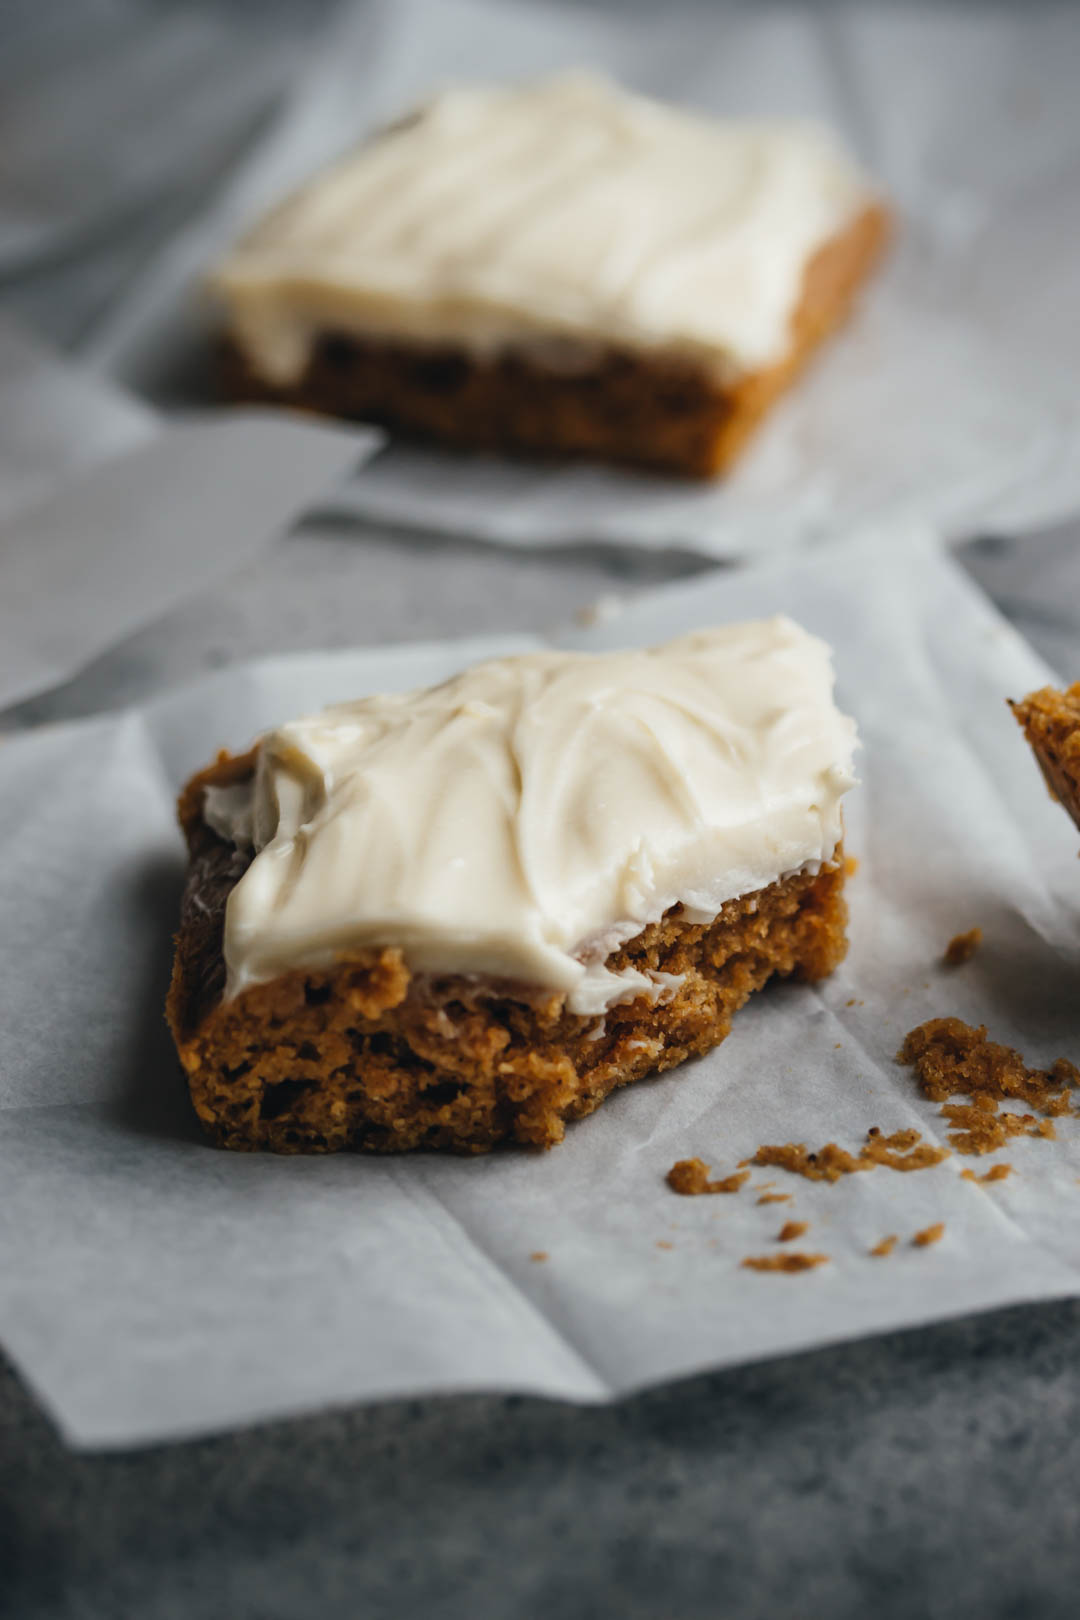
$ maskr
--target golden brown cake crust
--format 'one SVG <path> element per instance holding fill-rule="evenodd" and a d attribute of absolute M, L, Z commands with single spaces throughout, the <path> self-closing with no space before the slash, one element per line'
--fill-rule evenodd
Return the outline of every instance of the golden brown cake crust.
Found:
<path fill-rule="evenodd" d="M 1076 824 L 1080 828 L 1080 683 L 1076 683 L 1064 691 L 1043 688 L 1010 705 L 1037 759 L 1052 796 L 1061 802 Z"/>
<path fill-rule="evenodd" d="M 224 1147 L 285 1152 L 398 1151 L 422 1147 L 480 1153 L 507 1139 L 546 1148 L 562 1138 L 566 1121 L 590 1113 L 618 1086 L 676 1065 L 724 1040 L 736 1009 L 774 975 L 816 980 L 831 972 L 846 952 L 843 851 L 817 874 L 800 873 L 727 905 L 711 925 L 689 924 L 676 907 L 613 954 L 607 964 L 686 975 L 670 1001 L 655 1004 L 642 999 L 611 1008 L 603 1019 L 568 1013 L 563 995 L 500 981 L 411 973 L 395 948 L 363 952 L 323 969 L 295 970 L 225 1001 L 222 937 L 226 900 L 251 859 L 217 837 L 198 813 L 205 785 L 243 780 L 252 758 L 223 756 L 184 788 L 179 809 L 191 856 L 167 1012 L 197 1113 L 211 1138 Z"/>
<path fill-rule="evenodd" d="M 222 351 L 222 379 L 227 396 L 239 402 L 275 402 L 330 415 L 373 422 L 460 448 L 497 449 L 552 455 L 580 455 L 646 466 L 698 479 L 718 475 L 731 465 L 760 419 L 800 371 L 818 343 L 848 317 L 857 292 L 878 259 L 890 234 L 890 215 L 876 202 L 822 247 L 806 267 L 800 302 L 791 322 L 791 346 L 782 361 L 723 386 L 698 367 L 626 352 L 612 352 L 582 371 L 562 372 L 534 364 L 522 355 L 509 352 L 493 360 L 478 360 L 459 347 L 432 348 L 358 338 L 329 331 L 322 335 L 299 382 L 282 388 L 264 379 L 236 341 L 226 336 Z"/>

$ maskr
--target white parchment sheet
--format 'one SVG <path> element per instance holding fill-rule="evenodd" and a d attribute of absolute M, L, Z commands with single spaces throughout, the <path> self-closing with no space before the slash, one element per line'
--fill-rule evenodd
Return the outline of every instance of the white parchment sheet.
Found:
<path fill-rule="evenodd" d="M 146 441 L 155 431 L 158 416 L 145 404 L 108 382 L 65 360 L 5 316 L 0 316 L 0 521 L 47 495 L 57 484 Z"/>
<path fill-rule="evenodd" d="M 730 479 L 705 487 L 591 466 L 549 466 L 392 446 L 349 485 L 345 507 L 363 516 L 513 544 L 546 545 L 586 539 L 697 549 L 718 556 L 751 555 L 849 531 L 883 517 L 928 521 L 951 537 L 1051 523 L 1080 503 L 1080 171 L 1080 9 L 1066 6 L 842 5 L 795 9 L 778 4 L 665 7 L 613 14 L 535 0 L 388 0 L 344 7 L 299 74 L 287 109 L 254 156 L 217 192 L 85 350 L 94 363 L 160 400 L 209 397 L 209 319 L 198 294 L 202 277 L 240 230 L 294 183 L 446 80 L 509 80 L 582 65 L 678 103 L 727 115 L 806 115 L 841 129 L 883 186 L 898 214 L 898 237 L 885 271 L 867 290 L 857 317 L 774 414 Z"/>
<path fill-rule="evenodd" d="M 36 416 L 52 424 L 52 434 L 23 434 L 41 453 L 17 458 L 17 466 L 52 472 L 55 489 L 0 520 L 0 705 L 5 707 L 64 680 L 92 658 L 173 606 L 229 576 L 261 550 L 384 441 L 379 430 L 318 422 L 292 413 L 245 409 L 174 423 L 158 418 L 123 399 L 97 401 L 85 375 L 36 366 L 23 387 L 14 379 L 6 398 L 2 378 L 6 333 L 0 328 L 0 418 Z M 94 464 L 77 471 L 68 462 L 80 406 L 117 441 L 101 444 Z"/>
<path fill-rule="evenodd" d="M 680 1375 L 998 1305 L 1080 1291 L 1080 1121 L 1061 1120 L 1057 1142 L 1014 1140 L 1005 1154 L 1018 1173 L 986 1189 L 961 1180 L 962 1159 L 910 1176 L 879 1170 L 827 1186 L 762 1171 L 736 1197 L 676 1198 L 663 1181 L 674 1159 L 698 1154 L 724 1173 L 763 1142 L 860 1143 L 870 1125 L 941 1135 L 942 1123 L 892 1057 L 906 1029 L 937 1013 L 983 1021 L 1036 1062 L 1077 1055 L 1080 897 L 1075 828 L 1050 800 L 1003 700 L 1045 680 L 1046 670 L 947 558 L 913 535 L 903 549 L 840 545 L 774 568 L 664 590 L 566 643 L 587 648 L 646 642 L 704 624 L 785 609 L 836 646 L 840 701 L 860 722 L 862 786 L 850 798 L 849 847 L 856 856 L 850 959 L 824 986 L 767 989 L 737 1017 L 733 1034 L 713 1055 L 613 1098 L 546 1156 L 513 1149 L 477 1159 L 225 1155 L 201 1142 L 161 1018 L 183 862 L 171 807 L 178 783 L 218 747 L 322 702 L 434 680 L 481 654 L 537 644 L 523 639 L 293 657 L 225 671 L 132 712 L 15 735 L 0 745 L 0 1330 L 6 1347 L 73 1444 L 108 1447 L 196 1433 L 339 1403 L 417 1392 L 504 1389 L 595 1402 Z M 829 1254 L 830 1264 L 800 1276 L 741 1270 L 742 1257 L 770 1252 L 786 1218 L 811 1222 L 802 1246 Z M 962 970 L 937 965 L 948 937 L 977 924 L 986 939 Z M 769 1180 L 794 1194 L 791 1204 L 758 1206 L 754 1188 Z M 909 1246 L 914 1230 L 942 1220 L 947 1234 L 930 1250 Z M 889 1232 L 903 1240 L 889 1260 L 869 1259 L 866 1250 Z"/>

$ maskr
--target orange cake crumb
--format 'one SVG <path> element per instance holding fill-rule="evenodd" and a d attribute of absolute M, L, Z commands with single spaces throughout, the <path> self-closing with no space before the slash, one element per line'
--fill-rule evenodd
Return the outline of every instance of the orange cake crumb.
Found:
<path fill-rule="evenodd" d="M 986 1026 L 971 1026 L 954 1017 L 929 1020 L 908 1033 L 897 1055 L 897 1061 L 914 1067 L 921 1090 L 930 1100 L 942 1103 L 941 1116 L 950 1122 L 950 1144 L 963 1155 L 979 1155 L 1001 1148 L 1010 1138 L 1022 1135 L 1049 1138 L 1056 1136 L 1051 1118 L 1074 1112 L 1072 1094 L 1080 1083 L 1080 1071 L 1072 1062 L 1059 1058 L 1047 1071 L 1029 1068 L 1018 1051 L 987 1039 Z M 999 1104 L 1003 1099 L 1018 1100 L 1047 1117 L 1039 1122 L 1032 1113 L 1000 1112 Z M 949 1097 L 966 1095 L 967 1103 L 949 1103 Z"/>
<path fill-rule="evenodd" d="M 544 1262 L 548 1260 L 549 1256 L 547 1252 L 538 1250 L 531 1253 L 529 1259 L 534 1262 Z"/>
<path fill-rule="evenodd" d="M 1013 1171 L 1013 1166 L 1008 1163 L 1000 1163 L 990 1168 L 981 1176 L 971 1169 L 966 1169 L 961 1172 L 962 1179 L 978 1184 L 985 1184 L 1005 1180 Z"/>
<path fill-rule="evenodd" d="M 787 1221 L 781 1229 L 777 1238 L 777 1242 L 787 1242 L 792 1241 L 804 1235 L 809 1228 L 809 1223 L 804 1221 Z"/>
<path fill-rule="evenodd" d="M 945 1232 L 945 1225 L 942 1221 L 931 1225 L 917 1232 L 912 1239 L 913 1246 L 923 1247 L 935 1244 L 941 1240 Z"/>
<path fill-rule="evenodd" d="M 818 1253 L 789 1252 L 782 1254 L 746 1257 L 740 1262 L 743 1268 L 763 1272 L 793 1273 L 806 1271 L 828 1262 L 829 1256 Z"/>
<path fill-rule="evenodd" d="M 729 1194 L 737 1192 L 749 1177 L 750 1170 L 738 1171 L 725 1178 L 717 1180 L 709 1180 L 709 1166 L 697 1157 L 676 1162 L 667 1173 L 666 1181 L 673 1191 L 684 1196 L 693 1196 L 705 1194 Z"/>
<path fill-rule="evenodd" d="M 757 1150 L 752 1162 L 760 1166 L 774 1166 L 813 1181 L 836 1182 L 841 1176 L 872 1169 L 879 1166 L 899 1171 L 909 1171 L 930 1168 L 947 1157 L 947 1150 L 922 1142 L 920 1132 L 908 1129 L 885 1136 L 875 1126 L 868 1134 L 867 1141 L 856 1155 L 831 1142 L 815 1152 L 809 1152 L 803 1144 L 764 1145 Z"/>
<path fill-rule="evenodd" d="M 872 1257 L 886 1257 L 892 1253 L 898 1242 L 897 1234 L 890 1234 L 882 1239 L 868 1251 Z"/>
<path fill-rule="evenodd" d="M 668 1251 L 673 1250 L 674 1246 L 669 1240 L 657 1240 L 656 1245 L 657 1248 Z"/>
<path fill-rule="evenodd" d="M 967 963 L 974 956 L 982 941 L 982 930 L 977 926 L 965 932 L 958 934 L 950 940 L 943 955 L 943 962 L 949 966 L 958 966 Z"/>
<path fill-rule="evenodd" d="M 852 877 L 857 873 L 859 864 L 858 858 L 852 855 L 848 855 L 845 861 L 845 869 L 847 877 Z"/>
<path fill-rule="evenodd" d="M 757 1205 L 766 1205 L 783 1202 L 791 1201 L 792 1194 L 768 1193 L 760 1196 L 757 1200 Z"/>

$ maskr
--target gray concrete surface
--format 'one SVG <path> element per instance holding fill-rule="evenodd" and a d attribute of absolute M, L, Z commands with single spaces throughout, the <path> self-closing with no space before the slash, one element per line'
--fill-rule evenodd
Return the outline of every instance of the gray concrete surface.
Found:
<path fill-rule="evenodd" d="M 826 1620 L 1075 1620 L 1080 1572 L 1080 1374 L 1080 1303 L 997 1314 L 693 1381 L 597 1411 L 504 1397 L 394 1403 L 189 1445 L 100 1458 L 69 1457 L 11 1375 L 0 1377 L 0 1613 L 23 1620 L 131 1616 L 143 1620 L 518 1620 Z"/>

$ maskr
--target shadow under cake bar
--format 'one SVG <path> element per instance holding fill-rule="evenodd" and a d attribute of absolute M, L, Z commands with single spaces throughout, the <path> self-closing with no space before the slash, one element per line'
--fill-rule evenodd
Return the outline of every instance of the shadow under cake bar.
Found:
<path fill-rule="evenodd" d="M 343 704 L 265 734 L 246 755 L 223 755 L 185 787 L 178 806 L 191 857 L 167 1012 L 198 1114 L 211 1137 L 225 1147 L 285 1151 L 444 1149 L 480 1152 L 507 1138 L 544 1147 L 561 1140 L 565 1121 L 590 1113 L 614 1088 L 709 1050 L 728 1034 L 733 1012 L 774 975 L 820 979 L 846 952 L 841 798 L 853 782 L 854 725 L 834 707 L 829 648 L 783 617 L 697 632 L 655 649 L 596 655 L 550 651 L 482 663 L 437 687 Z"/>
<path fill-rule="evenodd" d="M 806 123 L 721 121 L 653 102 L 582 74 L 522 86 L 448 90 L 314 178 L 240 240 L 210 282 L 224 315 L 223 367 L 227 391 L 237 399 L 273 401 L 386 425 L 458 446 L 597 456 L 701 478 L 721 473 L 821 339 L 845 319 L 888 234 L 888 213 L 861 172 L 825 129 Z"/>
<path fill-rule="evenodd" d="M 1062 804 L 1078 827 L 1080 827 L 1080 683 L 1076 683 L 1063 692 L 1047 686 L 1010 705 L 1034 753 L 1052 796 Z"/>

